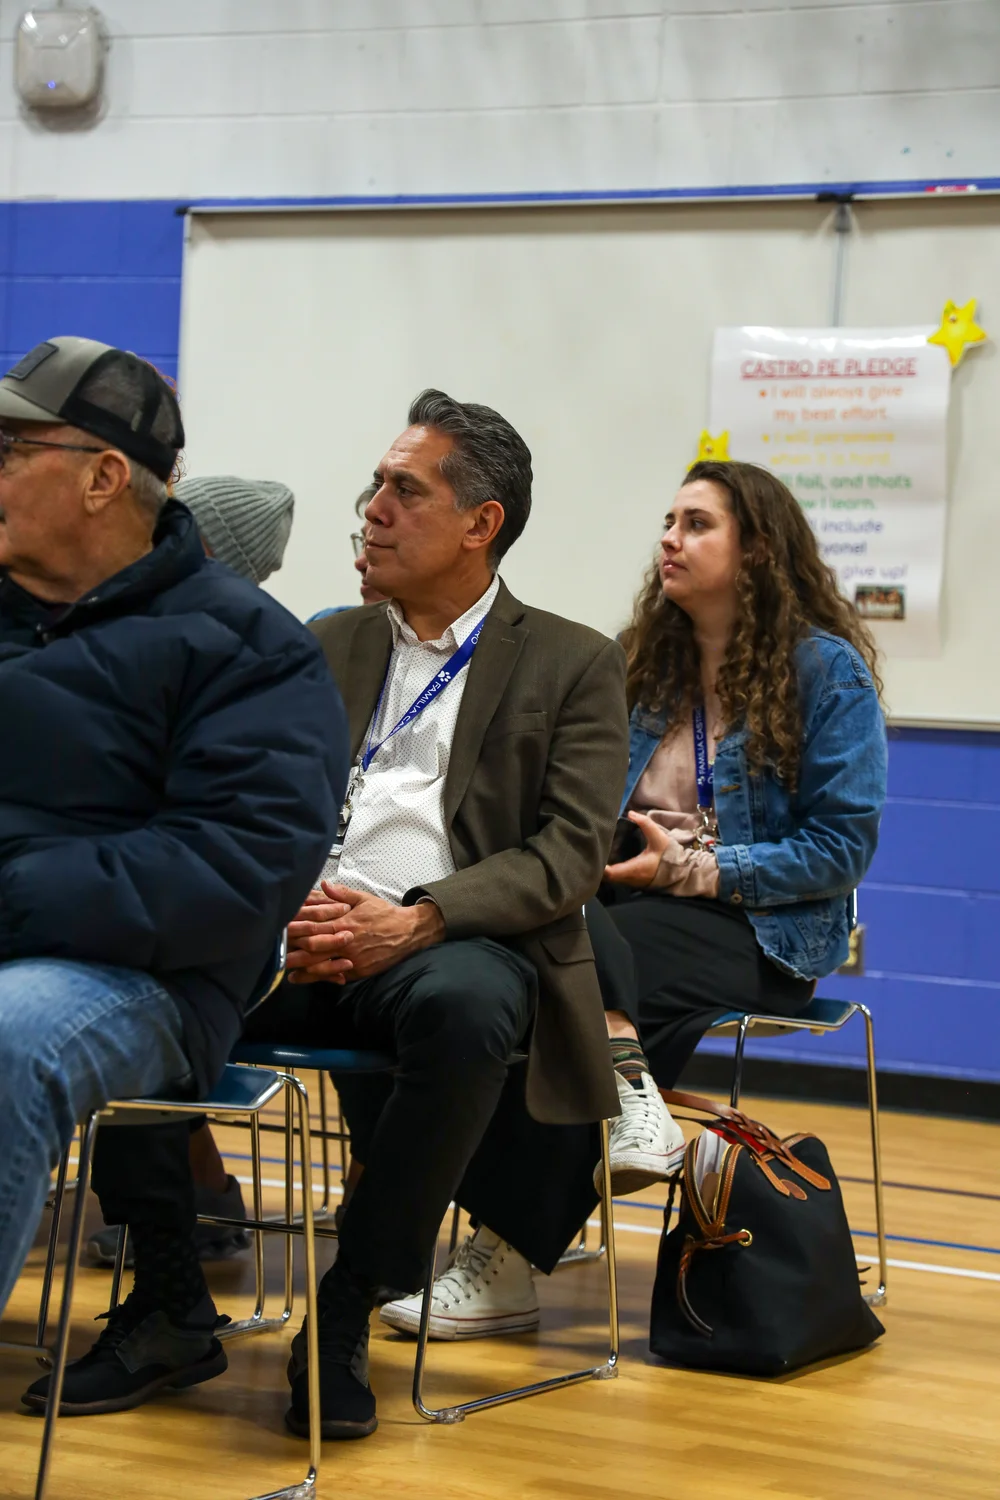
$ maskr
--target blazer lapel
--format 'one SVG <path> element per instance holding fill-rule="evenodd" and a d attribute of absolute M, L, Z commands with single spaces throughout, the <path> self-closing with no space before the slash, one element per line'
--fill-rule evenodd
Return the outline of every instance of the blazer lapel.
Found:
<path fill-rule="evenodd" d="M 446 825 L 450 829 L 479 758 L 483 738 L 496 711 L 527 638 L 527 631 L 517 623 L 523 617 L 524 609 L 501 581 L 499 593 L 485 624 L 468 669 L 469 675 L 456 723 L 444 793 L 444 810 Z"/>
<path fill-rule="evenodd" d="M 360 620 L 351 642 L 349 656 L 340 675 L 342 694 L 349 721 L 352 763 L 356 760 L 363 740 L 374 713 L 387 670 L 392 647 L 392 628 L 387 618 L 385 609 L 367 611 Z"/>

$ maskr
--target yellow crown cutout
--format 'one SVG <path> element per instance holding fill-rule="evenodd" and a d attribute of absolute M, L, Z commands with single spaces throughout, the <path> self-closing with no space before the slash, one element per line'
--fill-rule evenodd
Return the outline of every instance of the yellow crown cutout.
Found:
<path fill-rule="evenodd" d="M 699 439 L 696 461 L 711 461 L 724 462 L 729 461 L 729 433 L 727 429 L 717 436 L 713 437 L 707 430 L 702 430 Z"/>

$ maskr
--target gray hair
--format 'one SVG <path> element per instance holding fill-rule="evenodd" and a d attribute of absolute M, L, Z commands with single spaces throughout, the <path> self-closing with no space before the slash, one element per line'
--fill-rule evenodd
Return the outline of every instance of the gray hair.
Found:
<path fill-rule="evenodd" d="M 102 438 L 86 429 L 74 427 L 73 431 L 86 438 L 97 436 L 106 448 L 118 452 L 127 461 L 130 473 L 129 486 L 138 506 L 155 525 L 164 506 L 169 498 L 167 484 L 148 468 L 118 448 L 115 443 Z"/>
<path fill-rule="evenodd" d="M 532 477 L 530 450 L 510 423 L 496 411 L 484 405 L 458 402 L 440 390 L 426 389 L 410 404 L 409 425 L 430 427 L 453 438 L 454 448 L 441 462 L 440 471 L 453 488 L 460 511 L 494 500 L 504 507 L 504 521 L 492 545 L 490 561 L 495 566 L 523 531 L 530 513 Z"/>
<path fill-rule="evenodd" d="M 130 469 L 130 487 L 137 504 L 155 523 L 168 499 L 167 484 L 150 470 L 132 458 L 128 458 Z"/>

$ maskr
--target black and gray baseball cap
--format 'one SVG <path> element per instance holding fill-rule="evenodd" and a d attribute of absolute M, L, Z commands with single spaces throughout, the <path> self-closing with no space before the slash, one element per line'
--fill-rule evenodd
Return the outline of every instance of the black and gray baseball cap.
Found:
<path fill-rule="evenodd" d="M 129 352 L 89 339 L 60 335 L 37 345 L 0 379 L 0 424 L 6 419 L 71 425 L 99 438 L 145 466 L 165 482 L 169 478 L 185 438 L 177 397 L 165 379 L 148 363 Z"/>

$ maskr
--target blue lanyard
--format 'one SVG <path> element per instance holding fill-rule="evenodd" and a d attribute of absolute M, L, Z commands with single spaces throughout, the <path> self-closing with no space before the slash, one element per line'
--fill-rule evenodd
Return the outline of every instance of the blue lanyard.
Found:
<path fill-rule="evenodd" d="M 713 782 L 714 778 L 713 765 L 709 762 L 706 722 L 704 708 L 699 704 L 693 711 L 693 729 L 696 775 L 699 811 L 706 813 L 712 809 L 714 800 Z"/>
<path fill-rule="evenodd" d="M 470 661 L 477 644 L 487 617 L 485 615 L 440 671 L 414 701 L 390 731 L 376 744 L 371 743 L 375 725 L 378 721 L 389 675 L 388 666 L 383 682 L 367 745 L 361 760 L 362 773 L 366 772 L 378 751 L 392 738 L 422 713 Z"/>

